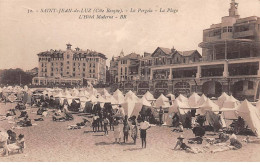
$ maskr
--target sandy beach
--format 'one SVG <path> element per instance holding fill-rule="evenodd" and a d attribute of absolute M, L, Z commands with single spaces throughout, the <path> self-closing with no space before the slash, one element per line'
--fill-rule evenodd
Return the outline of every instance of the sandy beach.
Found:
<path fill-rule="evenodd" d="M 26 147 L 23 154 L 11 154 L 7 157 L 0 157 L 0 161 L 8 162 L 45 161 L 63 162 L 66 161 L 87 161 L 92 162 L 109 161 L 107 162 L 116 161 L 114 162 L 123 161 L 166 161 L 220 161 L 224 162 L 235 161 L 260 161 L 260 144 L 247 144 L 242 142 L 243 146 L 242 149 L 222 152 L 213 154 L 209 152 L 212 149 L 217 146 L 212 146 L 203 153 L 195 154 L 187 153 L 184 151 L 173 151 L 177 138 L 182 133 L 172 132 L 172 127 L 162 126 L 155 126 L 148 130 L 147 135 L 147 149 L 141 149 L 141 141 L 139 137 L 137 140 L 137 144 L 133 146 L 133 141 L 130 136 L 127 144 L 115 144 L 114 141 L 113 132 L 109 130 L 109 135 L 105 137 L 103 132 L 93 133 L 89 123 L 86 128 L 75 130 L 68 130 L 67 126 L 71 124 L 75 124 L 82 121 L 83 116 L 74 115 L 75 119 L 73 121 L 61 122 L 52 122 L 52 114 L 44 118 L 44 121 L 34 121 L 35 118 L 40 118 L 34 113 L 30 113 L 37 110 L 37 108 L 30 108 L 28 111 L 29 116 L 32 120 L 32 122 L 37 124 L 30 127 L 26 127 L 21 129 L 15 129 L 17 136 L 21 133 L 25 135 L 25 141 Z M 5 105 L 4 103 L 0 103 L 0 115 L 5 115 L 7 110 L 16 105 L 9 103 Z M 187 145 L 187 138 L 193 138 L 194 136 L 191 130 L 185 129 L 183 134 Z M 0 127 L 6 129 L 10 129 L 13 125 L 4 120 L 0 122 Z M 204 140 L 202 145 L 193 144 L 189 144 L 190 146 L 199 147 L 201 148 L 207 144 Z M 207 132 L 205 136 L 212 137 L 217 137 L 215 136 L 210 136 L 211 132 Z M 238 136 L 240 141 L 246 136 Z M 17 116 L 21 114 L 18 112 Z"/>

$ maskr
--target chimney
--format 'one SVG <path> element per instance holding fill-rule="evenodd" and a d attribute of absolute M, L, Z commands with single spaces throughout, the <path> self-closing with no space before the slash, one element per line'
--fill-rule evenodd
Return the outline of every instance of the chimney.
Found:
<path fill-rule="evenodd" d="M 75 47 L 76 51 L 79 51 L 81 49 L 77 47 L 76 49 Z"/>

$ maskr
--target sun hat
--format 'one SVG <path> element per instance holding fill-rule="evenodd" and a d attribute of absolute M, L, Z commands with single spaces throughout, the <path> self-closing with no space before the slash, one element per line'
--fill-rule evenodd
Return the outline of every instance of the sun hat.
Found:
<path fill-rule="evenodd" d="M 181 135 L 176 139 L 184 139 L 183 135 Z"/>

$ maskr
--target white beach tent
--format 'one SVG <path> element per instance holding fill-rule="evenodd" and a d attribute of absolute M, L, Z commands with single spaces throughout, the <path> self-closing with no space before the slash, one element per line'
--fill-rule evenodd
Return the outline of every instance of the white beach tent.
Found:
<path fill-rule="evenodd" d="M 196 108 L 199 100 L 200 100 L 200 96 L 196 93 L 194 92 L 188 99 L 188 103 L 191 108 Z"/>
<path fill-rule="evenodd" d="M 146 100 L 151 102 L 152 101 L 156 100 L 152 94 L 148 91 L 142 96 L 146 99 Z"/>
<path fill-rule="evenodd" d="M 155 103 L 155 107 L 158 108 L 160 108 L 162 105 L 162 108 L 169 108 L 170 107 L 169 100 L 169 99 L 162 94 L 156 99 Z"/>
<path fill-rule="evenodd" d="M 175 95 L 174 95 L 170 93 L 171 94 L 167 94 L 166 97 L 170 98 L 171 101 L 174 101 L 175 99 Z"/>
<path fill-rule="evenodd" d="M 251 103 L 246 100 L 244 100 L 239 107 L 237 111 L 239 116 L 241 116 L 249 127 L 256 135 L 258 137 L 260 137 L 260 117 L 257 112 L 258 111 L 256 107 L 251 104 Z"/>
<path fill-rule="evenodd" d="M 197 111 L 197 114 L 201 114 L 202 115 L 206 114 L 206 111 L 220 112 L 218 111 L 220 110 L 218 105 L 213 102 L 213 101 L 208 98 L 207 99 L 199 108 L 199 111 Z"/>
<path fill-rule="evenodd" d="M 130 92 L 127 96 L 126 94 L 124 101 L 125 100 L 129 98 L 137 102 L 138 100 L 139 102 L 139 98 L 133 93 L 130 94 Z"/>
<path fill-rule="evenodd" d="M 176 99 L 182 102 L 187 102 L 188 104 L 188 98 L 187 98 L 181 94 L 176 98 Z"/>
<path fill-rule="evenodd" d="M 223 107 L 219 110 L 222 111 L 222 115 L 224 119 L 231 119 L 229 120 L 237 119 L 238 117 L 238 115 L 236 111 L 237 111 L 240 104 L 240 102 L 231 95 L 223 104 Z"/>
<path fill-rule="evenodd" d="M 124 109 L 126 116 L 127 114 L 129 118 L 130 117 L 134 109 L 135 105 L 135 103 L 138 101 L 134 100 L 132 100 L 129 96 L 125 101 L 125 102 L 121 104 Z"/>
<path fill-rule="evenodd" d="M 148 100 L 147 101 L 145 97 L 143 97 L 137 102 L 136 102 L 133 110 L 131 114 L 129 115 L 131 116 L 135 115 L 136 117 L 140 114 L 139 113 L 141 110 L 143 106 L 150 107 L 152 106 L 150 102 Z"/>
<path fill-rule="evenodd" d="M 216 103 L 221 109 L 223 107 L 223 103 L 229 98 L 229 94 L 228 96 L 224 91 L 221 96 L 217 99 Z"/>
<path fill-rule="evenodd" d="M 167 116 L 165 121 L 166 123 L 166 125 L 171 125 L 172 123 L 172 118 L 176 112 L 179 116 L 184 115 L 187 113 L 185 112 L 190 110 L 190 109 L 189 105 L 186 104 L 176 99 L 173 104 L 173 105 L 169 107 L 168 115 Z"/>
<path fill-rule="evenodd" d="M 125 95 L 125 97 L 132 96 L 130 95 L 134 94 L 130 89 Z"/>
<path fill-rule="evenodd" d="M 124 102 L 124 96 L 122 92 L 118 89 L 113 93 L 113 97 L 118 101 L 118 104 L 120 104 Z"/>
<path fill-rule="evenodd" d="M 204 103 L 208 98 L 203 94 L 200 98 L 197 103 L 197 107 L 199 107 L 204 104 Z"/>
<path fill-rule="evenodd" d="M 94 95 L 91 95 L 89 99 L 90 99 L 92 103 L 97 103 L 98 100 L 97 99 Z"/>
<path fill-rule="evenodd" d="M 223 104 L 223 108 L 234 108 L 239 106 L 240 104 L 240 102 L 231 95 L 232 96 L 230 96 L 225 100 Z"/>

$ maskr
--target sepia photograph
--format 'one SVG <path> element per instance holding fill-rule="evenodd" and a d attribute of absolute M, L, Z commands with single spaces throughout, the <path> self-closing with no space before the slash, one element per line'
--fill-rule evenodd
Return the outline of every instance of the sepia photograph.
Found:
<path fill-rule="evenodd" d="M 260 162 L 260 0 L 72 0 L 0 0 L 0 162 L 153 162 Z"/>

